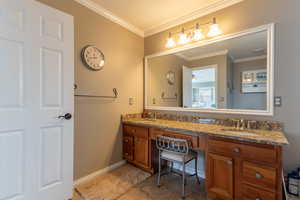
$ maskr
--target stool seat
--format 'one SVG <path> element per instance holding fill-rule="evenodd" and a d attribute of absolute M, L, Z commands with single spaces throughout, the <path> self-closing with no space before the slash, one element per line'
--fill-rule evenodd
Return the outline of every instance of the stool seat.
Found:
<path fill-rule="evenodd" d="M 186 155 L 178 154 L 174 152 L 165 151 L 165 150 L 161 152 L 161 158 L 166 160 L 178 162 L 182 162 L 186 163 L 196 158 L 197 156 L 197 154 L 191 151 L 192 152 L 190 152 Z"/>

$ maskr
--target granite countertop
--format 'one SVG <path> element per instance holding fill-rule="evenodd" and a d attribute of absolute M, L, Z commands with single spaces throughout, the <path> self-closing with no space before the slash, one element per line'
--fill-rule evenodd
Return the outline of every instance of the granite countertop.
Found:
<path fill-rule="evenodd" d="M 238 140 L 258 143 L 275 145 L 279 145 L 281 146 L 289 144 L 287 139 L 282 131 L 259 130 L 255 129 L 247 130 L 242 130 L 242 133 L 236 132 L 229 132 L 235 128 L 226 126 L 210 124 L 205 124 L 189 122 L 185 122 L 166 120 L 159 119 L 155 120 L 151 120 L 143 118 L 132 118 L 128 119 L 122 119 L 123 124 L 140 125 L 165 129 L 174 131 L 178 131 L 196 134 L 204 134 L 221 137 L 234 139 Z"/>

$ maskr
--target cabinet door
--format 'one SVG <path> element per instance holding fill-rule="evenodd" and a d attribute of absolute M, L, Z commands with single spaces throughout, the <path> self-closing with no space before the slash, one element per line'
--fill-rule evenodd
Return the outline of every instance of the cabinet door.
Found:
<path fill-rule="evenodd" d="M 143 167 L 148 167 L 149 160 L 148 157 L 149 159 L 148 139 L 147 139 L 140 137 L 134 137 L 134 159 L 135 163 L 142 166 Z"/>
<path fill-rule="evenodd" d="M 131 136 L 124 136 L 123 139 L 123 157 L 125 160 L 132 161 L 133 159 L 133 137 Z"/>
<path fill-rule="evenodd" d="M 234 168 L 233 163 L 233 159 L 229 157 L 226 157 L 210 153 L 208 153 L 207 156 L 207 164 L 206 168 L 207 180 L 207 191 L 214 194 L 223 199 L 233 199 L 233 185 L 234 175 L 233 170 Z"/>

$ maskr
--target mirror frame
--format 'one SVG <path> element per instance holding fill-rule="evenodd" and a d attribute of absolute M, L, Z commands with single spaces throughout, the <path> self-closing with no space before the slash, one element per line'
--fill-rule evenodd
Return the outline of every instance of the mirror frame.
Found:
<path fill-rule="evenodd" d="M 193 43 L 183 46 L 153 54 L 145 57 L 144 74 L 145 79 L 144 90 L 144 107 L 146 110 L 169 111 L 189 112 L 208 113 L 234 114 L 247 115 L 274 116 L 274 112 L 274 58 L 275 26 L 276 25 L 273 23 L 268 24 L 249 29 L 239 32 L 220 36 L 210 39 Z M 152 106 L 148 106 L 148 100 L 147 96 L 148 92 L 148 59 L 161 56 L 177 53 L 182 51 L 215 43 L 251 34 L 257 33 L 263 31 L 267 31 L 268 38 L 267 39 L 268 46 L 267 67 L 268 78 L 267 85 L 267 110 L 257 110 L 235 109 L 207 109 L 197 108 L 169 107 Z"/>

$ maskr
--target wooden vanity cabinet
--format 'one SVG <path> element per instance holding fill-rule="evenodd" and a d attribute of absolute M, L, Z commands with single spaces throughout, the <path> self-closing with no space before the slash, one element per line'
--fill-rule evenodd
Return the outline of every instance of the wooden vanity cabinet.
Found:
<path fill-rule="evenodd" d="M 123 125 L 123 134 L 124 132 L 123 141 L 123 158 L 129 162 L 130 162 L 146 170 L 150 168 L 149 163 L 149 129 L 145 127 L 127 125 Z"/>
<path fill-rule="evenodd" d="M 157 171 L 158 161 L 158 150 L 156 149 L 155 140 L 158 135 L 161 135 L 178 138 L 187 139 L 195 150 L 205 151 L 206 159 L 206 190 L 211 199 L 226 200 L 282 200 L 282 151 L 281 146 L 261 144 L 250 142 L 245 142 L 237 140 L 214 136 L 209 136 L 204 134 L 196 135 L 191 133 L 172 131 L 156 128 L 152 128 L 125 124 L 123 127 L 123 156 L 125 160 L 149 172 L 154 173 Z"/>
<path fill-rule="evenodd" d="M 277 146 L 237 141 L 238 140 L 227 139 L 216 137 L 209 137 L 206 156 L 206 191 L 217 199 L 254 200 L 282 200 L 282 179 L 281 175 L 282 171 L 281 151 L 281 147 Z"/>

